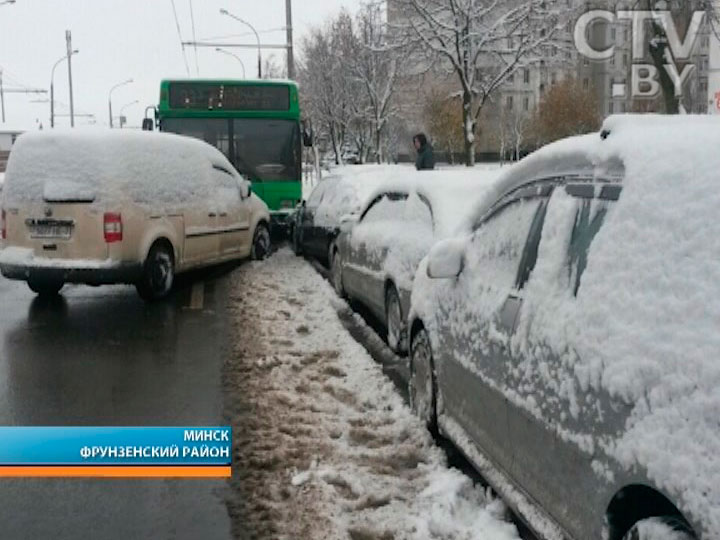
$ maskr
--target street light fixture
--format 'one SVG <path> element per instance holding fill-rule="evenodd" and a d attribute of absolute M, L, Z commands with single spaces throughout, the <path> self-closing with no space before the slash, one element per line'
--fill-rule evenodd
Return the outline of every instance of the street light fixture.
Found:
<path fill-rule="evenodd" d="M 124 123 L 123 121 L 124 117 L 124 111 L 125 109 L 130 107 L 139 103 L 138 99 L 133 101 L 129 103 L 128 103 L 122 107 L 121 106 L 119 119 L 120 121 L 120 127 L 122 130 Z"/>
<path fill-rule="evenodd" d="M 244 80 L 246 77 L 246 73 L 244 64 L 242 60 L 235 54 L 219 47 L 216 47 L 216 52 L 217 52 L 231 56 L 237 60 L 240 64 L 242 68 L 243 78 Z"/>
<path fill-rule="evenodd" d="M 0 2 L 0 6 L 8 4 L 13 4 L 17 1 L 15 0 L 5 0 Z"/>
<path fill-rule="evenodd" d="M 261 45 L 260 38 L 258 33 L 254 27 L 249 23 L 241 18 L 229 12 L 224 8 L 220 10 L 220 14 L 228 16 L 249 27 L 256 36 L 258 53 L 258 79 L 262 78 L 262 68 Z"/>
<path fill-rule="evenodd" d="M 119 83 L 115 85 L 110 89 L 109 94 L 108 100 L 109 108 L 109 126 L 111 130 L 113 127 L 112 100 L 112 94 L 114 90 L 122 86 L 130 84 L 134 82 L 132 78 L 125 81 Z"/>
<path fill-rule="evenodd" d="M 54 76 L 55 70 L 59 64 L 68 59 L 68 55 L 63 55 L 54 65 L 51 72 L 50 99 L 50 122 L 51 128 L 54 128 L 55 115 L 54 108 Z M 70 52 L 73 55 L 78 54 L 80 50 L 76 49 Z"/>

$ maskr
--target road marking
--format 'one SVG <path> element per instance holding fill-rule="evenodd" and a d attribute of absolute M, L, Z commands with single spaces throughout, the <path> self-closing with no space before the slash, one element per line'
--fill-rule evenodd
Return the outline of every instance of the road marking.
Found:
<path fill-rule="evenodd" d="M 191 295 L 189 309 L 194 310 L 202 310 L 204 306 L 204 282 L 199 282 L 194 284 L 191 291 Z"/>

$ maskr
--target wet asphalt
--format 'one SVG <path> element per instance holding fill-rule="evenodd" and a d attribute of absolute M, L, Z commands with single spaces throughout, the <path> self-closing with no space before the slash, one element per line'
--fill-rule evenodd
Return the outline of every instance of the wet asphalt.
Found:
<path fill-rule="evenodd" d="M 221 374 L 227 348 L 225 307 L 229 286 L 227 267 L 185 278 L 168 301 L 149 305 L 141 301 L 132 287 L 66 287 L 59 298 L 48 302 L 35 297 L 24 284 L 0 278 L 0 425 L 108 425 L 153 426 L 224 425 Z M 231 539 L 230 522 L 225 504 L 227 485 L 226 480 L 199 480 L 6 479 L 0 478 L 0 538 L 5 539 L 143 539 Z"/>

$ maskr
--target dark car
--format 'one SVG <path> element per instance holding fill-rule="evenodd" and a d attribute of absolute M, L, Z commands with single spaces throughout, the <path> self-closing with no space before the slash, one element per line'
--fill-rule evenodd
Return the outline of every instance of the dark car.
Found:
<path fill-rule="evenodd" d="M 380 180 L 384 169 L 373 166 L 355 168 L 351 171 L 346 168 L 322 180 L 315 186 L 308 199 L 299 205 L 291 219 L 290 237 L 294 252 L 315 258 L 329 267 L 329 253 L 331 245 L 338 235 L 343 218 L 358 214 L 366 200 Z"/>

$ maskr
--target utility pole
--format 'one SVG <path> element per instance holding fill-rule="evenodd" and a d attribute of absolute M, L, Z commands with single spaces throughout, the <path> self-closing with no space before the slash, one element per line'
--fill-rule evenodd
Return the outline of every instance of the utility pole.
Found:
<path fill-rule="evenodd" d="M 294 55 L 293 40 L 292 13 L 292 0 L 286 0 L 286 22 L 287 44 L 287 73 L 288 79 L 293 80 L 295 76 Z"/>
<path fill-rule="evenodd" d="M 74 127 L 74 118 L 75 120 L 74 111 L 73 84 L 72 77 L 72 62 L 71 58 L 73 53 L 72 44 L 71 31 L 66 29 L 67 56 L 68 66 L 69 88 L 69 95 L 70 115 L 71 127 Z"/>

